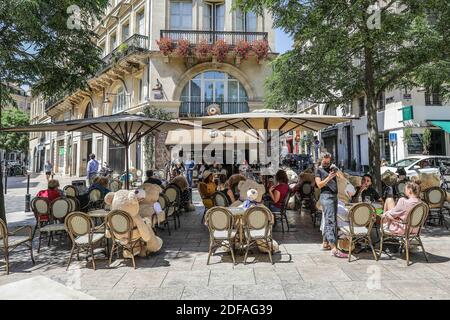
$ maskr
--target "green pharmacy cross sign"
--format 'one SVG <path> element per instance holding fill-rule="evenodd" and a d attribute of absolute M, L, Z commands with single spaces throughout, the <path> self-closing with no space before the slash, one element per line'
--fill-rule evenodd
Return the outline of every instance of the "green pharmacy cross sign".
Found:
<path fill-rule="evenodd" d="M 406 106 L 401 109 L 402 111 L 402 117 L 403 121 L 413 120 L 414 117 L 413 112 L 413 106 Z"/>

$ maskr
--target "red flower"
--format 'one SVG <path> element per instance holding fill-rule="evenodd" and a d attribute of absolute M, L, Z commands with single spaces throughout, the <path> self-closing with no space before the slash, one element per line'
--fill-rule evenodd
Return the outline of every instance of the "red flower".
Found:
<path fill-rule="evenodd" d="M 198 58 L 207 58 L 211 51 L 211 47 L 210 45 L 206 39 L 204 39 L 200 41 L 196 47 L 195 53 Z"/>
<path fill-rule="evenodd" d="M 257 40 L 252 43 L 252 50 L 255 54 L 259 63 L 260 60 L 266 59 L 268 57 L 269 49 L 268 41 L 266 40 Z"/>
<path fill-rule="evenodd" d="M 161 39 L 156 41 L 159 48 L 162 53 L 166 56 L 170 54 L 173 50 L 173 43 L 171 39 L 167 38 L 161 38 Z"/>
<path fill-rule="evenodd" d="M 189 41 L 184 39 L 181 39 L 177 41 L 177 48 L 176 46 L 175 52 L 178 56 L 183 57 L 188 57 L 190 54 L 190 43 Z"/>
<path fill-rule="evenodd" d="M 236 55 L 242 59 L 247 59 L 249 53 L 251 49 L 251 47 L 248 42 L 244 40 L 241 40 L 237 42 L 234 48 L 234 51 Z"/>
<path fill-rule="evenodd" d="M 212 49 L 212 53 L 214 57 L 215 56 L 218 62 L 224 62 L 227 54 L 228 52 L 229 45 L 223 40 L 217 40 Z"/>

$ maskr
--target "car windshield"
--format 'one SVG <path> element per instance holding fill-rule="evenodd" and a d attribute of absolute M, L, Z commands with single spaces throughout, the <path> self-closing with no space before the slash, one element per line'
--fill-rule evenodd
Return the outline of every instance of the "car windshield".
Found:
<path fill-rule="evenodd" d="M 400 167 L 407 167 L 411 165 L 421 159 L 417 158 L 407 158 L 409 159 L 405 159 L 398 161 L 391 165 L 393 167 L 399 168 Z"/>

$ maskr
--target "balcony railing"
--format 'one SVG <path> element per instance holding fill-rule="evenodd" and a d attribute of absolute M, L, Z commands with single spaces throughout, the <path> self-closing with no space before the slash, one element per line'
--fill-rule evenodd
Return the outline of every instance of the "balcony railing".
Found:
<path fill-rule="evenodd" d="M 301 113 L 308 109 L 312 106 L 316 104 L 315 102 L 312 102 L 304 100 L 299 102 L 298 101 L 297 108 L 297 112 L 300 113 Z"/>
<path fill-rule="evenodd" d="M 220 110 L 221 114 L 235 114 L 247 112 L 249 111 L 248 103 L 246 102 L 203 102 L 187 101 L 183 101 L 180 108 L 179 115 L 181 117 L 191 117 L 206 116 L 208 115 L 207 110 L 208 106 L 212 104 L 216 104 L 220 106 Z"/>
<path fill-rule="evenodd" d="M 257 40 L 268 40 L 268 32 L 247 32 L 225 31 L 212 31 L 190 30 L 161 30 L 160 33 L 161 38 L 168 38 L 175 42 L 180 39 L 187 40 L 194 45 L 205 39 L 211 44 L 213 44 L 219 40 L 223 40 L 227 42 L 230 46 L 236 45 L 239 41 L 244 40 L 251 43 Z"/>
<path fill-rule="evenodd" d="M 142 52 L 148 49 L 149 45 L 147 36 L 140 35 L 138 34 L 134 34 L 122 43 L 116 48 L 111 52 L 103 58 L 104 64 L 105 62 L 105 67 L 125 56 L 135 52 Z"/>

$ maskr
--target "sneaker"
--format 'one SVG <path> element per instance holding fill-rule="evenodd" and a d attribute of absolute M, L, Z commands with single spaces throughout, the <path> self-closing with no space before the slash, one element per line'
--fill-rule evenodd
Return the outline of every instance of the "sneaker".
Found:
<path fill-rule="evenodd" d="M 343 251 L 338 250 L 334 250 L 330 253 L 334 256 L 340 258 L 348 258 L 348 254 L 341 252 Z"/>

